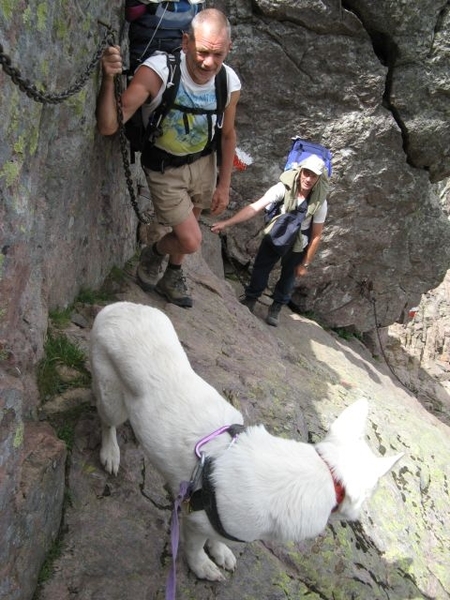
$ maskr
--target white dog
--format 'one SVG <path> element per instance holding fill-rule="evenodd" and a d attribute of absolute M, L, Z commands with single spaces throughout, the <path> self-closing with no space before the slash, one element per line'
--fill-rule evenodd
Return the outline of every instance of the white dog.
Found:
<path fill-rule="evenodd" d="M 137 438 L 151 461 L 166 479 L 176 498 L 181 482 L 190 481 L 196 470 L 195 488 L 201 488 L 192 497 L 193 512 L 183 515 L 184 548 L 189 566 L 200 579 L 223 580 L 223 575 L 217 565 L 231 571 L 236 565 L 235 556 L 224 542 L 227 538 L 242 541 L 266 540 L 297 541 L 315 536 L 323 531 L 332 512 L 342 518 L 357 519 L 363 502 L 373 491 L 379 478 L 389 471 L 402 455 L 380 458 L 376 457 L 363 439 L 368 409 L 366 400 L 356 401 L 340 415 L 323 441 L 315 445 L 274 437 L 262 425 L 221 432 L 223 427 L 243 423 L 242 415 L 212 387 L 193 371 L 169 318 L 158 309 L 124 301 L 106 307 L 96 317 L 91 336 L 91 354 L 93 387 L 102 424 L 101 462 L 109 473 L 118 474 L 120 454 L 115 429 L 128 418 Z M 205 545 L 214 562 L 206 555 Z"/>

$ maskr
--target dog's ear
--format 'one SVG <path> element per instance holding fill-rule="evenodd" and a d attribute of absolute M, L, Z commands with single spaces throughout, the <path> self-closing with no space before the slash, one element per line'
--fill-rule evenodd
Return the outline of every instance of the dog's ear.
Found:
<path fill-rule="evenodd" d="M 401 459 L 404 455 L 404 453 L 399 453 L 397 455 L 379 458 L 377 460 L 378 478 L 384 477 L 383 476 L 390 471 L 397 461 Z"/>
<path fill-rule="evenodd" d="M 344 440 L 357 440 L 365 436 L 366 425 L 369 407 L 366 399 L 360 399 L 345 409 L 334 422 L 331 426 L 329 432 L 332 435 Z"/>

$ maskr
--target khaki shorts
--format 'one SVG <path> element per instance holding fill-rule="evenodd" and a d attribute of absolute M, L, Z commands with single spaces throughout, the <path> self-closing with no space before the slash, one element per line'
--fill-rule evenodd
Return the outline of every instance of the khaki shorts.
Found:
<path fill-rule="evenodd" d="M 173 226 L 178 225 L 187 219 L 194 206 L 204 209 L 210 208 L 212 199 L 217 182 L 216 154 L 214 152 L 206 156 L 202 157 L 193 163 L 175 168 L 167 167 L 163 173 L 143 167 L 147 181 L 158 222 L 164 225 Z"/>

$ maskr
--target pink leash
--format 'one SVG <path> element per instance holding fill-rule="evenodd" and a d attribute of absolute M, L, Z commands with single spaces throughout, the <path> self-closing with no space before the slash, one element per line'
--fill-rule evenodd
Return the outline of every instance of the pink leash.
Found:
<path fill-rule="evenodd" d="M 175 600 L 176 590 L 176 561 L 178 550 L 180 533 L 179 526 L 179 515 L 183 501 L 190 495 L 191 482 L 181 482 L 178 495 L 175 501 L 171 519 L 171 540 L 172 562 L 171 568 L 168 577 L 166 587 L 166 600 Z"/>
<path fill-rule="evenodd" d="M 195 468 L 189 482 L 185 481 L 181 482 L 178 494 L 175 500 L 171 520 L 171 540 L 172 562 L 171 568 L 167 579 L 165 600 L 175 600 L 176 594 L 176 561 L 180 537 L 179 516 L 183 502 L 189 499 L 194 491 L 202 472 L 205 455 L 199 450 L 207 443 L 219 435 L 229 430 L 233 426 L 223 426 L 200 440 L 195 447 L 195 454 L 201 460 Z M 237 438 L 233 436 L 232 443 Z"/>

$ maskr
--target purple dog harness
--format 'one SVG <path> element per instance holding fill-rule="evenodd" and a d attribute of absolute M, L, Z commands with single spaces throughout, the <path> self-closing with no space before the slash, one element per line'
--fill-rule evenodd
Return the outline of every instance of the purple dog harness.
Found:
<path fill-rule="evenodd" d="M 226 533 L 221 523 L 217 510 L 214 491 L 208 477 L 205 477 L 205 469 L 210 474 L 214 459 L 207 458 L 201 448 L 213 439 L 226 432 L 231 436 L 230 448 L 244 429 L 243 425 L 236 424 L 222 427 L 201 439 L 195 446 L 195 453 L 199 460 L 192 474 L 189 482 L 181 482 L 178 494 L 175 500 L 171 520 L 171 540 L 172 562 L 166 585 L 166 600 L 175 600 L 176 588 L 176 561 L 178 550 L 180 534 L 179 523 L 179 515 L 183 504 L 187 504 L 189 511 L 205 510 L 212 525 L 220 535 L 234 541 L 241 541 Z M 206 489 L 196 489 L 201 480 Z"/>

